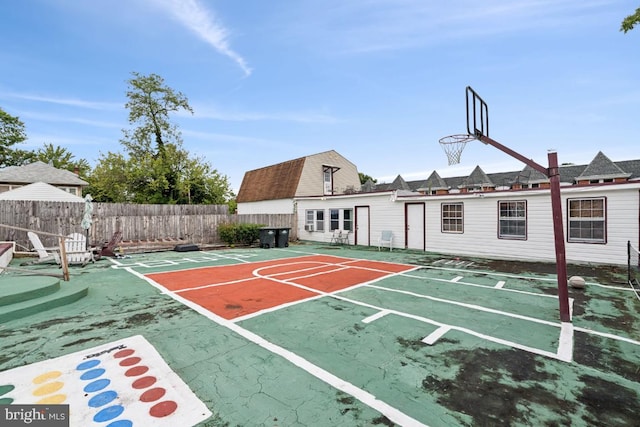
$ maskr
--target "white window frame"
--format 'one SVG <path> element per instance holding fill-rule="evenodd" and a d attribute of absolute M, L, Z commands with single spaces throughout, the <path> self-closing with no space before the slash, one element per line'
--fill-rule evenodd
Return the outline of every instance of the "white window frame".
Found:
<path fill-rule="evenodd" d="M 607 208 L 606 197 L 592 197 L 590 198 L 575 198 L 567 199 L 567 241 L 571 243 L 592 243 L 607 244 Z"/>
<path fill-rule="evenodd" d="M 462 234 L 464 231 L 464 204 L 461 202 L 454 203 L 441 203 L 441 233 L 449 233 Z M 452 206 L 456 209 L 451 210 Z"/>
<path fill-rule="evenodd" d="M 321 209 L 309 209 L 305 211 L 305 226 L 313 226 L 314 231 L 320 232 L 324 232 L 325 228 L 325 221 L 324 217 L 325 211 Z"/>
<path fill-rule="evenodd" d="M 526 200 L 504 200 L 498 202 L 498 239 L 523 240 L 527 240 L 527 204 Z"/>

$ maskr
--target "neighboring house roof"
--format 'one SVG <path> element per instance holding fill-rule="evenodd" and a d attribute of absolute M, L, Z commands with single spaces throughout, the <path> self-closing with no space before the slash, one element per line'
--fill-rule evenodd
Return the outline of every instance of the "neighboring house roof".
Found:
<path fill-rule="evenodd" d="M 370 179 L 368 179 L 361 187 L 361 192 L 371 192 L 375 191 L 376 187 L 376 184 Z"/>
<path fill-rule="evenodd" d="M 304 164 L 305 157 L 300 158 L 246 172 L 243 178 L 237 197 L 237 202 L 240 203 L 267 200 L 272 200 L 293 198 L 296 192 Z"/>
<path fill-rule="evenodd" d="M 0 200 L 17 200 L 40 201 L 53 201 L 76 202 L 84 202 L 83 198 L 67 192 L 49 184 L 42 182 L 36 182 L 12 190 L 0 193 Z"/>
<path fill-rule="evenodd" d="M 26 184 L 38 182 L 44 182 L 55 185 L 62 185 L 85 186 L 89 183 L 80 178 L 74 173 L 66 170 L 58 169 L 41 161 L 37 161 L 28 165 L 7 167 L 0 170 L 0 183 L 5 183 Z"/>
<path fill-rule="evenodd" d="M 640 159 L 613 162 L 600 152 L 588 165 L 580 165 L 566 164 L 559 167 L 561 183 L 574 184 L 579 180 L 594 179 L 602 179 L 618 177 L 623 177 L 629 180 L 640 180 Z M 548 178 L 538 171 L 527 165 L 520 171 L 503 172 L 486 174 L 477 166 L 469 176 L 462 176 L 441 178 L 445 184 L 444 188 L 464 188 L 473 185 L 469 183 L 486 184 L 483 186 L 508 186 L 515 183 L 530 184 L 549 182 Z M 406 181 L 412 191 L 425 190 L 429 186 L 425 184 L 434 177 L 435 170 L 427 180 Z M 391 184 L 376 184 L 372 191 L 377 191 L 390 189 Z M 486 176 L 487 182 L 481 175 Z"/>
<path fill-rule="evenodd" d="M 463 183 L 460 187 L 466 188 L 473 187 L 495 187 L 495 185 L 487 175 L 479 166 L 476 167 L 469 176 L 465 179 Z"/>
<path fill-rule="evenodd" d="M 630 176 L 630 173 L 625 173 L 620 167 L 616 165 L 606 156 L 600 151 L 587 167 L 583 171 L 575 180 L 584 180 L 608 178 L 626 178 Z"/>
<path fill-rule="evenodd" d="M 423 190 L 445 190 L 449 189 L 447 184 L 440 176 L 436 171 L 433 171 L 431 175 L 426 180 L 419 184 L 418 189 Z"/>

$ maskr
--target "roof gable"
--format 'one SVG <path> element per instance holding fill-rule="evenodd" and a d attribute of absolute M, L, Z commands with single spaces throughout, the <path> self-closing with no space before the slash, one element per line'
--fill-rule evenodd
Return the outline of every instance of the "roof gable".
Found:
<path fill-rule="evenodd" d="M 463 183 L 461 186 L 462 188 L 477 187 L 495 187 L 495 185 L 487 175 L 479 166 L 476 167 Z"/>
<path fill-rule="evenodd" d="M 45 182 L 50 184 L 59 185 L 85 186 L 89 183 L 80 178 L 74 173 L 66 170 L 58 169 L 45 163 L 37 160 L 36 162 L 21 166 L 8 167 L 0 170 L 0 182 L 7 183 L 28 184 L 38 182 Z"/>
<path fill-rule="evenodd" d="M 575 178 L 577 180 L 584 180 L 608 178 L 619 178 L 623 177 L 627 179 L 631 174 L 625 172 L 600 151 L 599 151 L 591 162 L 583 171 L 580 175 Z"/>
<path fill-rule="evenodd" d="M 436 171 L 433 171 L 429 177 L 422 183 L 420 185 L 417 189 L 424 190 L 445 190 L 449 188 L 449 187 Z"/>
<path fill-rule="evenodd" d="M 40 201 L 52 201 L 75 202 L 84 202 L 83 198 L 67 192 L 49 184 L 42 182 L 37 182 L 1 193 L 0 194 L 0 200 L 17 200 Z"/>

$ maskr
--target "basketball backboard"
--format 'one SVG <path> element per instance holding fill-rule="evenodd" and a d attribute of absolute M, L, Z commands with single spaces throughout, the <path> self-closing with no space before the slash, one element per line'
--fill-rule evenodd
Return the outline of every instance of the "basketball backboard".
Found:
<path fill-rule="evenodd" d="M 488 111 L 488 107 L 485 101 L 469 86 L 466 87 L 466 103 L 467 125 L 467 130 L 468 134 L 473 135 L 477 137 L 482 136 L 489 137 Z"/>

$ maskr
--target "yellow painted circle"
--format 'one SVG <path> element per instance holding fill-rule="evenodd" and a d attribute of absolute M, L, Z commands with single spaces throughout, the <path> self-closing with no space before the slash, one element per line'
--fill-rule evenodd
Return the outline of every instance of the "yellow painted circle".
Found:
<path fill-rule="evenodd" d="M 60 404 L 66 401 L 66 397 L 68 397 L 64 394 L 58 394 L 56 395 L 48 396 L 36 402 L 36 404 Z"/>
<path fill-rule="evenodd" d="M 33 381 L 34 384 L 39 384 L 44 382 L 50 379 L 54 379 L 57 378 L 63 374 L 59 371 L 51 371 L 40 375 L 34 378 Z"/>
<path fill-rule="evenodd" d="M 59 381 L 55 381 L 55 382 L 48 383 L 41 386 L 32 392 L 34 396 L 41 396 L 51 394 L 58 391 L 59 390 L 64 386 L 64 383 Z"/>

